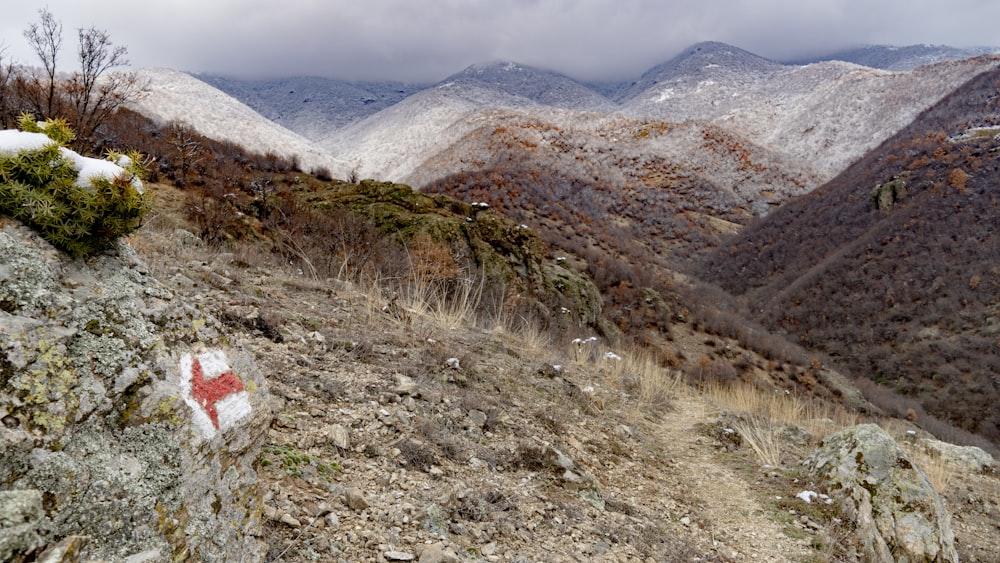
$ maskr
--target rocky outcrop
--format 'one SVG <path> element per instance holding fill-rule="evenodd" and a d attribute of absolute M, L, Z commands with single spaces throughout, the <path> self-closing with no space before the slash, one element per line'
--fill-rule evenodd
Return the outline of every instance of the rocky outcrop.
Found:
<path fill-rule="evenodd" d="M 940 458 L 963 471 L 979 473 L 988 471 L 994 463 L 994 457 L 980 448 L 973 446 L 960 446 L 932 439 L 926 439 L 921 441 L 926 453 Z"/>
<path fill-rule="evenodd" d="M 958 562 L 949 515 L 940 496 L 923 473 L 887 433 L 875 424 L 865 424 L 846 429 L 826 439 L 817 451 L 803 463 L 824 483 L 831 497 L 838 501 L 842 512 L 854 522 L 856 534 L 862 550 L 862 560 L 868 562 Z"/>
<path fill-rule="evenodd" d="M 154 280 L 125 243 L 87 260 L 70 258 L 18 223 L 0 218 L 0 421 L 0 488 L 9 496 L 41 499 L 17 516 L 32 526 L 0 558 L 34 557 L 42 545 L 56 546 L 74 537 L 88 536 L 82 558 L 120 561 L 139 553 L 143 560 L 260 561 L 264 552 L 260 540 L 262 502 L 257 487 L 256 464 L 270 419 L 264 379 L 248 353 L 234 346 L 217 321 L 194 305 L 182 302 Z M 10 526 L 0 524 L 0 541 Z"/>

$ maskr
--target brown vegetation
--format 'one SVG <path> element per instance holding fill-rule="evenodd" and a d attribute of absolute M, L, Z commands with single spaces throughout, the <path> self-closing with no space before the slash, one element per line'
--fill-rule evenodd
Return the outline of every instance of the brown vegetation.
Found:
<path fill-rule="evenodd" d="M 886 384 L 914 400 L 906 402 L 894 394 L 891 405 L 879 398 L 875 387 L 866 386 L 875 403 L 904 417 L 909 407 L 925 428 L 941 419 L 1000 443 L 1000 413 L 994 408 L 1000 396 L 1000 358 L 996 331 L 997 303 L 1000 298 L 1000 245 L 995 226 L 1000 223 L 995 182 L 1000 169 L 1000 144 L 990 136 L 952 141 L 973 127 L 993 124 L 1000 120 L 999 73 L 990 72 L 972 81 L 827 185 L 787 205 L 750 227 L 697 267 L 699 275 L 742 297 L 742 308 L 771 329 L 789 332 L 806 348 L 821 350 L 861 379 Z M 875 203 L 871 189 L 891 185 L 893 192 Z"/>

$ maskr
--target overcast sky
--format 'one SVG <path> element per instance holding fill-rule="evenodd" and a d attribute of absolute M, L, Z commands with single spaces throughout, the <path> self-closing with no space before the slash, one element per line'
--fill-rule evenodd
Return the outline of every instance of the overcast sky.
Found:
<path fill-rule="evenodd" d="M 0 24 L 0 42 L 6 49 L 6 57 L 21 63 L 38 64 L 22 33 L 45 6 L 64 24 L 61 69 L 76 70 L 77 29 L 94 26 L 107 31 L 116 44 L 127 46 L 132 66 L 169 68 L 250 78 L 310 75 L 356 80 L 437 81 L 474 63 L 502 59 L 558 71 L 580 80 L 613 80 L 634 78 L 652 66 L 668 60 L 693 43 L 710 40 L 726 42 L 775 60 L 796 59 L 865 44 L 945 44 L 958 47 L 1000 46 L 1000 0 L 138 0 L 6 0 Z"/>

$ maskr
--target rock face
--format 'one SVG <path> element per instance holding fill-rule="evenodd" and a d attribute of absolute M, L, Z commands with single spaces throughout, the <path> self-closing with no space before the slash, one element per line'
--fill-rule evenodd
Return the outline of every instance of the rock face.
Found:
<path fill-rule="evenodd" d="M 864 424 L 844 430 L 826 439 L 818 450 L 803 463 L 824 482 L 833 498 L 839 501 L 842 512 L 855 522 L 857 536 L 862 548 L 862 559 L 867 562 L 901 561 L 906 562 L 958 562 L 949 515 L 940 496 L 933 488 L 927 478 L 909 459 L 905 453 L 885 431 L 873 424 Z"/>
<path fill-rule="evenodd" d="M 0 218 L 0 420 L 0 489 L 29 498 L 40 497 L 43 513 L 33 530 L 47 546 L 74 536 L 90 536 L 82 557 L 118 561 L 139 553 L 150 560 L 261 561 L 261 504 L 255 467 L 270 418 L 264 379 L 247 352 L 234 348 L 215 319 L 179 300 L 152 278 L 127 244 L 87 260 L 72 260 L 20 224 Z M 31 556 L 38 542 L 27 541 L 5 556 Z"/>

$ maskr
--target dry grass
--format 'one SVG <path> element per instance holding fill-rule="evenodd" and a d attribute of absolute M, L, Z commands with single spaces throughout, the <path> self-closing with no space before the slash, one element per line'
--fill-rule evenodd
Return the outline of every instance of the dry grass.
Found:
<path fill-rule="evenodd" d="M 781 430 L 784 425 L 797 425 L 819 439 L 859 422 L 858 415 L 828 404 L 802 399 L 794 395 L 778 390 L 767 390 L 744 383 L 730 385 L 713 385 L 706 388 L 706 396 L 722 409 L 733 412 L 740 420 L 732 425 L 764 465 L 776 466 L 780 464 L 783 443 Z"/>
<path fill-rule="evenodd" d="M 752 415 L 739 420 L 733 424 L 734 429 L 738 432 L 744 442 L 749 445 L 762 463 L 768 466 L 776 467 L 780 465 L 782 452 L 782 443 L 780 435 L 780 426 L 772 419 L 758 415 Z"/>
<path fill-rule="evenodd" d="M 932 455 L 918 449 L 910 451 L 910 454 L 917 467 L 922 470 L 936 491 L 940 493 L 944 493 L 950 485 L 956 474 L 956 470 L 954 466 L 940 456 Z"/>

